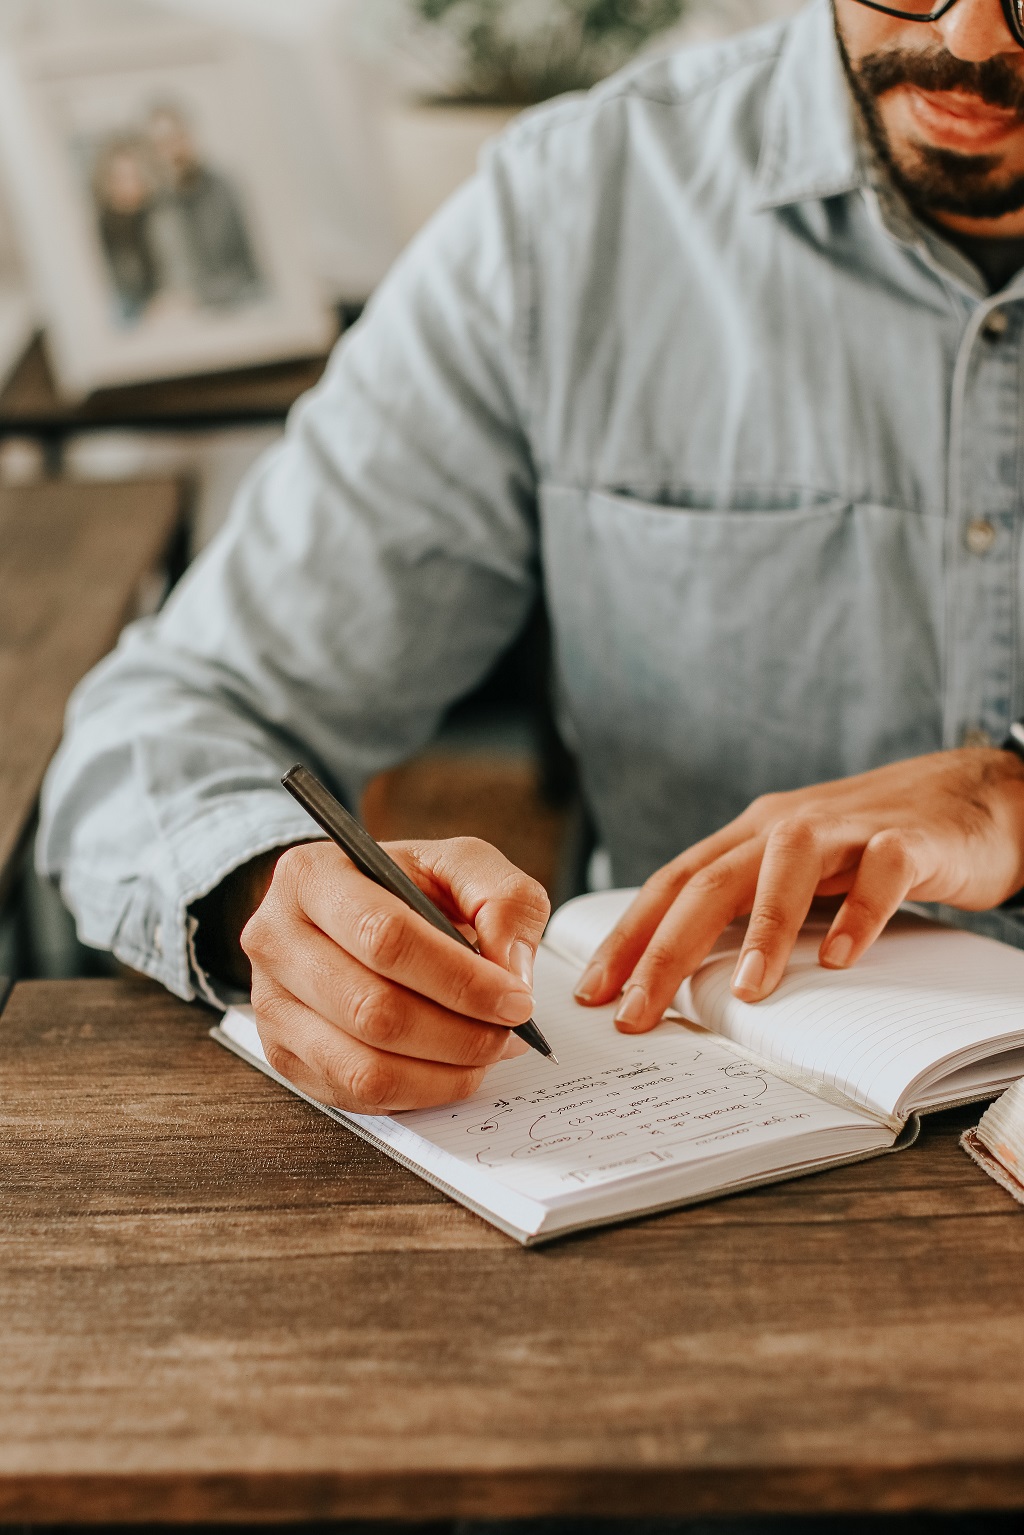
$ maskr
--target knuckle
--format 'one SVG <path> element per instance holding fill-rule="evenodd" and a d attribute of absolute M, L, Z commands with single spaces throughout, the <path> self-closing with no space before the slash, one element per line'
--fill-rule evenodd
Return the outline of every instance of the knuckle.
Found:
<path fill-rule="evenodd" d="M 296 871 L 307 855 L 307 849 L 305 844 L 299 844 L 286 849 L 277 860 L 274 873 L 274 881 L 285 884 L 295 877 Z"/>
<path fill-rule="evenodd" d="M 679 945 L 672 940 L 655 938 L 649 944 L 637 969 L 646 977 L 659 976 L 663 973 L 672 970 L 679 962 Z"/>
<path fill-rule="evenodd" d="M 273 1040 L 269 1041 L 263 1041 L 265 1057 L 270 1068 L 281 1076 L 289 1077 L 295 1058 L 294 1054 L 285 1047 L 280 1041 Z"/>
<path fill-rule="evenodd" d="M 760 826 L 777 819 L 781 812 L 784 802 L 784 796 L 777 792 L 769 792 L 756 797 L 751 803 L 745 813 Z"/>
<path fill-rule="evenodd" d="M 435 861 L 454 878 L 454 870 L 461 874 L 470 873 L 474 879 L 483 876 L 486 880 L 493 876 L 497 867 L 507 863 L 502 854 L 490 843 L 479 837 L 463 835 L 448 839 L 433 845 L 439 850 L 441 857 Z"/>
<path fill-rule="evenodd" d="M 656 870 L 645 883 L 643 890 L 661 898 L 674 896 L 685 883 L 689 866 L 688 855 L 684 853 L 671 862 Z"/>
<path fill-rule="evenodd" d="M 302 896 L 312 878 L 316 851 L 320 848 L 320 844 L 300 844 L 285 850 L 276 863 L 270 889 L 285 893 L 285 899 L 303 905 Z"/>
<path fill-rule="evenodd" d="M 876 859 L 886 862 L 898 870 L 911 869 L 914 863 L 913 839 L 903 828 L 888 828 L 872 836 L 868 844 L 867 851 Z"/>
<path fill-rule="evenodd" d="M 732 888 L 733 876 L 728 866 L 716 861 L 695 874 L 688 887 L 691 894 L 701 900 L 717 897 Z"/>
<path fill-rule="evenodd" d="M 518 905 L 524 912 L 531 925 L 542 929 L 546 924 L 551 912 L 551 901 L 545 889 L 539 882 L 528 876 L 521 876 L 516 882 L 515 898 Z"/>
<path fill-rule="evenodd" d="M 251 916 L 243 928 L 239 938 L 240 945 L 251 961 L 255 962 L 262 959 L 268 953 L 272 934 L 272 923 L 261 905 Z"/>
<path fill-rule="evenodd" d="M 886 919 L 890 913 L 890 905 L 869 892 L 853 890 L 849 894 L 844 903 L 845 912 L 854 928 L 873 928 Z"/>
<path fill-rule="evenodd" d="M 457 1072 L 451 1085 L 450 1091 L 446 1090 L 446 1098 L 450 1097 L 450 1101 L 460 1101 L 469 1097 L 480 1088 L 485 1078 L 485 1070 L 481 1068 L 472 1068 Z"/>
<path fill-rule="evenodd" d="M 531 922 L 535 921 L 542 926 L 550 913 L 550 901 L 544 888 L 533 878 L 510 866 L 498 879 L 495 893 L 499 899 L 513 905 Z"/>
<path fill-rule="evenodd" d="M 406 1033 L 405 1021 L 394 990 L 391 986 L 362 986 L 350 1005 L 349 1014 L 350 1025 L 357 1036 L 382 1049 L 388 1049 L 399 1043 Z"/>
<path fill-rule="evenodd" d="M 459 1056 L 458 1065 L 474 1071 L 482 1069 L 495 1063 L 501 1056 L 506 1046 L 509 1036 L 505 1030 L 485 1025 L 470 1026 L 465 1032 L 466 1038 L 459 1041 L 458 1050 Z"/>
<path fill-rule="evenodd" d="M 409 927 L 403 913 L 389 909 L 369 909 L 360 913 L 355 923 L 355 941 L 359 956 L 372 970 L 387 971 L 399 965 L 408 951 L 409 941 Z"/>
<path fill-rule="evenodd" d="M 631 934 L 615 929 L 604 939 L 592 957 L 594 961 L 606 967 L 614 968 L 624 961 L 631 948 Z"/>
<path fill-rule="evenodd" d="M 493 897 L 511 903 L 524 912 L 527 918 L 544 924 L 550 912 L 550 903 L 544 887 L 536 880 L 522 871 L 491 844 L 479 838 L 463 836 L 451 840 L 449 847 L 458 868 L 477 869 L 486 875 L 489 884 L 493 881 Z"/>
<path fill-rule="evenodd" d="M 749 931 L 764 939 L 770 940 L 787 931 L 792 924 L 782 909 L 773 903 L 768 903 L 759 906 L 751 916 L 749 924 Z"/>
<path fill-rule="evenodd" d="M 789 816 L 778 822 L 769 833 L 769 842 L 774 850 L 804 856 L 813 854 L 819 843 L 823 829 L 821 819 L 804 814 Z"/>
<path fill-rule="evenodd" d="M 479 989 L 479 982 L 475 971 L 463 962 L 446 978 L 444 1004 L 450 1011 L 475 1017 L 481 1010 L 488 1011 L 493 1004 L 489 994 L 486 1003 Z"/>
<path fill-rule="evenodd" d="M 395 1070 L 381 1056 L 367 1055 L 350 1063 L 344 1073 L 341 1085 L 359 1111 L 372 1113 L 384 1111 L 394 1102 L 398 1084 Z"/>

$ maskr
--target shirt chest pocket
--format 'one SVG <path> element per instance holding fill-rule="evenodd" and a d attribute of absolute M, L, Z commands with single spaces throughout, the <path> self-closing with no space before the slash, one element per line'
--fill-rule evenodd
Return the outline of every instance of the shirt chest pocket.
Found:
<path fill-rule="evenodd" d="M 545 576 L 566 707 L 582 746 L 623 745 L 631 762 L 654 756 L 683 770 L 687 781 L 721 780 L 725 799 L 741 806 L 761 791 L 843 774 L 936 745 L 940 707 L 941 520 L 893 508 L 827 498 L 798 504 L 786 496 L 737 497 L 735 506 L 663 505 L 599 491 L 547 485 L 541 495 Z"/>

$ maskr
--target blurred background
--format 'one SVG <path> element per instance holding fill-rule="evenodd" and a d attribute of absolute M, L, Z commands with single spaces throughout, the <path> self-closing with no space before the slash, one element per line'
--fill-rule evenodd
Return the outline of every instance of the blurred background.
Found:
<path fill-rule="evenodd" d="M 791 13 L 799 0 L 0 0 L 0 487 L 171 477 L 182 485 L 184 520 L 172 552 L 138 598 L 139 611 L 152 610 L 221 523 L 244 472 L 282 431 L 289 406 L 316 379 L 335 336 L 353 322 L 394 257 L 473 168 L 481 145 L 525 108 L 565 91 L 585 89 L 639 55 L 696 44 Z M 547 884 L 556 899 L 603 874 L 574 795 L 572 767 L 550 725 L 544 613 L 480 689 L 455 709 L 430 754 L 372 785 L 362 811 L 377 835 L 444 835 L 456 830 L 486 835 Z M 78 949 L 56 896 L 36 884 L 26 860 L 14 899 L 0 916 L 0 972 L 55 975 L 79 973 L 100 962 Z"/>

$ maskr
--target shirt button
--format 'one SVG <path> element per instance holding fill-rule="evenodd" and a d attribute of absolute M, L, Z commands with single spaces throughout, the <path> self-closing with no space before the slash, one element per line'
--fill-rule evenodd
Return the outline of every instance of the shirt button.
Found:
<path fill-rule="evenodd" d="M 1009 319 L 1004 310 L 995 309 L 988 315 L 982 326 L 982 333 L 987 339 L 994 340 L 1001 339 L 1006 333 L 1009 327 Z"/>
<path fill-rule="evenodd" d="M 163 939 L 162 924 L 158 922 L 154 927 L 152 940 L 155 953 L 160 957 L 163 953 Z"/>
<path fill-rule="evenodd" d="M 964 747 L 973 748 L 985 748 L 994 746 L 993 738 L 985 728 L 976 727 L 967 729 L 963 732 L 962 743 Z"/>
<path fill-rule="evenodd" d="M 997 534 L 996 526 L 987 518 L 977 518 L 970 522 L 965 533 L 965 541 L 967 549 L 974 555 L 984 555 L 991 550 L 996 540 Z"/>

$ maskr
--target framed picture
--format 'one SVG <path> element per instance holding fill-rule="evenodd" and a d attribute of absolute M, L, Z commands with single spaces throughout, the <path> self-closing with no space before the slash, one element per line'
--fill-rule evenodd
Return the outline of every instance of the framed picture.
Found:
<path fill-rule="evenodd" d="M 275 110 L 283 126 L 285 147 L 296 170 L 296 192 L 304 202 L 317 269 L 326 295 L 335 302 L 363 302 L 373 291 L 400 250 L 388 151 L 381 129 L 382 101 L 389 93 L 388 82 L 356 43 L 354 18 L 368 4 L 378 7 L 380 0 L 202 0 L 151 0 L 167 13 L 241 34 L 259 47 Z"/>
<path fill-rule="evenodd" d="M 315 353 L 329 346 L 333 330 L 308 246 L 306 222 L 294 196 L 294 181 L 268 101 L 257 49 L 232 34 L 173 26 L 83 42 L 21 46 L 0 56 L 0 144 L 15 217 L 59 385 L 72 398 L 105 386 L 208 371 Z"/>

